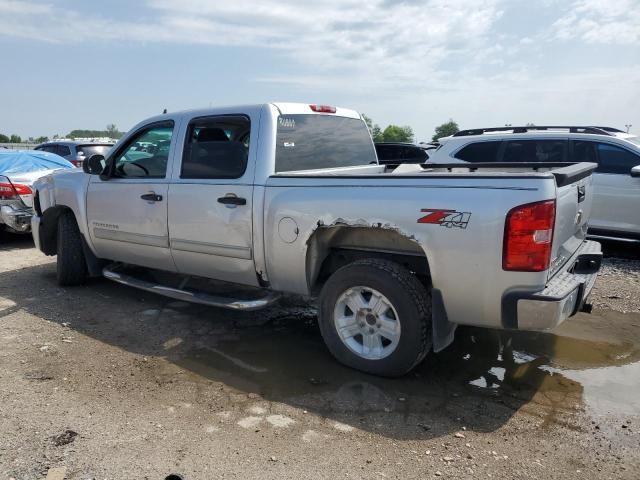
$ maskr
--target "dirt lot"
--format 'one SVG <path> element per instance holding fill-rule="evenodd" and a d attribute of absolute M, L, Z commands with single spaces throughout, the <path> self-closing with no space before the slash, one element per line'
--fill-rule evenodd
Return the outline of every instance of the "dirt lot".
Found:
<path fill-rule="evenodd" d="M 298 299 L 288 299 L 279 307 L 252 314 L 240 314 L 177 302 L 98 279 L 81 288 L 63 289 L 56 286 L 54 260 L 38 253 L 27 238 L 4 238 L 0 247 L 0 479 L 44 479 L 51 468 L 62 467 L 67 479 L 164 479 L 173 472 L 188 480 L 228 478 L 251 479 L 351 478 L 356 479 L 496 478 L 501 479 L 549 478 L 640 479 L 640 262 L 630 259 L 608 258 L 593 298 L 596 307 L 592 315 L 579 315 L 553 334 L 502 335 L 497 332 L 460 328 L 455 344 L 439 355 L 432 355 L 410 376 L 396 381 L 367 376 L 337 365 L 325 350 L 315 323 L 315 309 Z"/>

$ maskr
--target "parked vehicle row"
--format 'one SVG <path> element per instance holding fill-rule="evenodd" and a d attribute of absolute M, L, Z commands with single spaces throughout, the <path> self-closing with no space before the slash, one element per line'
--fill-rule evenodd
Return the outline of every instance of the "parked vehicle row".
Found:
<path fill-rule="evenodd" d="M 113 145 L 113 142 L 96 142 L 68 140 L 55 140 L 36 146 L 35 150 L 43 151 L 56 154 L 71 162 L 75 166 L 81 168 L 85 160 L 94 154 L 106 155 Z"/>
<path fill-rule="evenodd" d="M 591 163 L 479 165 L 402 165 L 393 169 L 378 164 L 375 149 L 364 120 L 353 110 L 321 105 L 279 103 L 178 112 L 152 117 L 135 126 L 106 156 L 94 155 L 84 163 L 84 170 L 46 175 L 34 183 L 33 235 L 37 247 L 46 255 L 57 255 L 57 277 L 60 285 L 78 285 L 93 275 L 178 299 L 238 310 L 251 310 L 274 303 L 281 292 L 318 296 L 320 330 L 329 350 L 344 364 L 370 373 L 393 376 L 407 373 L 432 350 L 438 351 L 449 345 L 459 324 L 508 329 L 549 330 L 584 308 L 601 262 L 600 244 L 585 240 L 593 193 Z M 220 294 L 210 280 L 227 282 L 232 293 Z"/>
<path fill-rule="evenodd" d="M 433 163 L 488 163 L 540 162 L 544 163 L 589 162 L 597 164 L 593 179 L 594 198 L 590 224 L 590 236 L 597 238 L 612 238 L 620 240 L 640 241 L 640 138 L 609 127 L 584 127 L 528 126 L 475 129 L 462 131 L 452 136 L 440 139 L 441 146 L 431 154 L 429 161 Z"/>

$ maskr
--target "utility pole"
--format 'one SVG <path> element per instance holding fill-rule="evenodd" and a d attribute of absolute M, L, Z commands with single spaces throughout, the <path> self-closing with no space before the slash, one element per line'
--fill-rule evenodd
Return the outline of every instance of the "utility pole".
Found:
<path fill-rule="evenodd" d="M 627 132 L 628 134 L 630 130 L 630 128 L 634 125 L 630 124 L 625 124 L 625 125 Z"/>

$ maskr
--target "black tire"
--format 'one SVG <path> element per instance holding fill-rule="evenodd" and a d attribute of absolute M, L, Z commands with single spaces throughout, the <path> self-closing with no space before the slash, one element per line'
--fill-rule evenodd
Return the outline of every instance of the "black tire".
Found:
<path fill-rule="evenodd" d="M 87 266 L 82 244 L 81 235 L 77 223 L 73 214 L 69 212 L 61 214 L 58 220 L 57 239 L 57 281 L 60 286 L 70 286 L 79 285 L 85 283 L 88 276 Z"/>
<path fill-rule="evenodd" d="M 355 261 L 337 270 L 326 282 L 321 292 L 319 300 L 319 322 L 321 333 L 328 348 L 338 361 L 350 367 L 372 374 L 391 377 L 401 376 L 409 372 L 424 359 L 432 344 L 431 294 L 416 277 L 399 264 L 385 260 L 372 258 Z M 362 357 L 350 349 L 340 338 L 334 322 L 334 310 L 341 295 L 350 288 L 357 286 L 368 287 L 376 290 L 387 298 L 397 312 L 401 328 L 400 337 L 394 351 L 384 358 L 372 360 Z"/>

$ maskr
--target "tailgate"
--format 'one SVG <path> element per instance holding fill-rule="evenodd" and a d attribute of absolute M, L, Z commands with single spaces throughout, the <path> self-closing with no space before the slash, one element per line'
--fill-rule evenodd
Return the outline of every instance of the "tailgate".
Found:
<path fill-rule="evenodd" d="M 591 213 L 593 189 L 592 184 L 592 173 L 597 164 L 587 163 L 581 163 L 557 169 L 552 172 L 555 176 L 557 188 L 555 227 L 551 261 L 550 277 L 554 275 L 575 253 L 586 238 L 589 220 Z"/>

